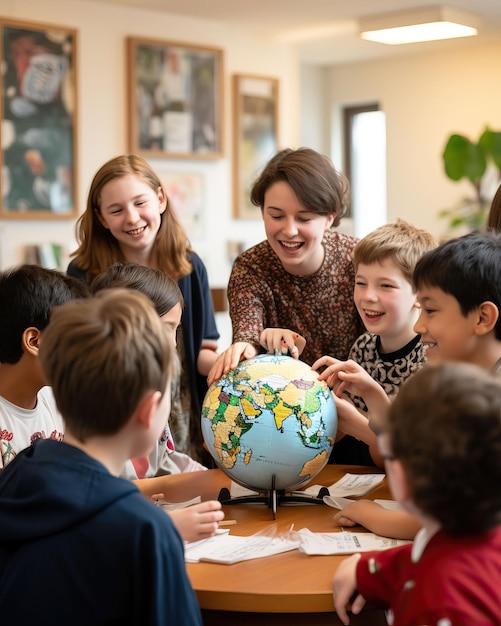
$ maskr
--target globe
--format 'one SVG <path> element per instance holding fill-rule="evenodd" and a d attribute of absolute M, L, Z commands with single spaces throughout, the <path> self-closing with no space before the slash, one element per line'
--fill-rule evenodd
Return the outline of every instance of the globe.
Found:
<path fill-rule="evenodd" d="M 305 363 L 291 357 L 266 354 L 242 362 L 234 369 L 210 386 L 203 402 L 201 424 L 203 438 L 216 464 L 236 483 L 256 491 L 293 489 L 308 482 L 321 471 L 328 461 L 334 442 L 337 425 L 337 414 L 331 391 L 324 382 L 318 380 L 318 373 Z"/>

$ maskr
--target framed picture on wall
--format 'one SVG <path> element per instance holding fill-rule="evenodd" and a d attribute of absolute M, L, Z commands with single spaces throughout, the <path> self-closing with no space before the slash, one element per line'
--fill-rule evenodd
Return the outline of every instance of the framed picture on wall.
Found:
<path fill-rule="evenodd" d="M 204 227 L 204 219 L 203 210 L 205 202 L 205 183 L 203 174 L 195 171 L 163 172 L 159 169 L 159 177 L 164 186 L 166 192 L 173 209 L 184 228 L 191 242 L 203 239 Z"/>
<path fill-rule="evenodd" d="M 252 184 L 266 163 L 278 149 L 278 108 L 279 82 L 277 78 L 239 74 L 233 76 L 233 105 L 234 117 L 233 140 L 233 181 L 234 217 L 244 219 L 257 219 L 261 217 L 260 208 L 251 204 L 249 195 Z"/>
<path fill-rule="evenodd" d="M 2 176 L 0 217 L 16 219 L 57 219 L 72 218 L 78 215 L 76 196 L 78 168 L 77 117 L 77 81 L 76 77 L 77 47 L 77 31 L 65 27 L 0 18 L 0 64 L 2 68 L 0 75 L 0 100 L 1 140 L 0 161 Z"/>
<path fill-rule="evenodd" d="M 223 156 L 222 134 L 223 94 L 223 53 L 221 49 L 190 45 L 182 43 L 148 40 L 129 37 L 127 41 L 127 74 L 129 82 L 128 95 L 129 110 L 128 127 L 129 151 L 148 157 L 180 159 L 217 159 Z"/>

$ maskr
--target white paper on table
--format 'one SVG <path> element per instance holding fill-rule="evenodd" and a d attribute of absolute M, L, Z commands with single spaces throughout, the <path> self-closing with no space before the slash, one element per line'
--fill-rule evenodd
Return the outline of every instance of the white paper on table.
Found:
<path fill-rule="evenodd" d="M 329 533 L 315 533 L 306 528 L 304 528 L 296 532 L 300 539 L 300 543 L 299 550 L 309 555 L 339 555 L 350 554 L 369 551 L 386 549 L 412 542 L 384 537 L 371 533 L 353 533 L 348 531 L 344 531 Z"/>
<path fill-rule="evenodd" d="M 333 497 L 363 496 L 372 490 L 384 480 L 386 474 L 358 474 L 346 473 L 340 480 L 328 487 L 329 495 Z M 318 484 L 306 489 L 305 492 L 313 495 L 317 495 L 321 488 Z"/>
<path fill-rule="evenodd" d="M 349 498 L 340 497 L 324 496 L 323 502 L 329 506 L 336 509 L 341 510 L 357 501 Z M 385 499 L 375 499 L 374 502 L 383 508 L 390 510 L 402 510 L 401 505 L 397 502 L 393 500 Z"/>
<path fill-rule="evenodd" d="M 403 510 L 403 507 L 397 502 L 393 500 L 383 499 L 375 499 L 374 502 L 379 505 L 386 509 L 393 510 Z"/>
<path fill-rule="evenodd" d="M 370 492 L 384 480 L 386 474 L 358 474 L 346 473 L 341 479 L 327 488 L 331 498 L 346 498 L 349 496 L 362 496 Z M 231 497 L 236 497 L 248 495 L 256 495 L 258 492 L 247 489 L 232 481 L 230 491 Z M 318 498 L 320 490 L 325 487 L 321 485 L 313 485 L 303 490 L 298 492 L 293 491 L 289 493 L 296 493 L 307 494 Z"/>
<path fill-rule="evenodd" d="M 232 498 L 247 496 L 255 495 L 259 495 L 259 492 L 244 487 L 232 481 L 230 487 L 230 494 Z"/>
<path fill-rule="evenodd" d="M 257 534 L 250 536 L 218 535 L 202 541 L 185 545 L 185 561 L 189 563 L 208 562 L 223 564 L 232 564 L 242 561 L 270 556 L 298 548 L 299 541 L 277 536 L 269 536 Z"/>
<path fill-rule="evenodd" d="M 166 512 L 172 510 L 186 508 L 192 505 L 197 504 L 201 502 L 201 496 L 198 496 L 190 500 L 182 502 L 175 502 L 171 503 L 166 501 L 162 499 L 155 500 L 154 504 L 159 507 L 166 511 Z"/>
<path fill-rule="evenodd" d="M 341 497 L 323 496 L 323 502 L 329 506 L 338 510 L 342 510 L 351 504 L 352 504 L 356 501 L 348 498 Z"/>

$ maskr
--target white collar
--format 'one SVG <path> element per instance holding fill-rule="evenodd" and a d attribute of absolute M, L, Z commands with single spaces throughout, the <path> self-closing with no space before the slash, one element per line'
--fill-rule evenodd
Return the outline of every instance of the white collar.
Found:
<path fill-rule="evenodd" d="M 411 554 L 411 559 L 413 563 L 417 563 L 421 558 L 424 551 L 431 538 L 440 530 L 441 526 L 438 522 L 433 522 L 421 528 L 416 535 L 413 544 Z"/>

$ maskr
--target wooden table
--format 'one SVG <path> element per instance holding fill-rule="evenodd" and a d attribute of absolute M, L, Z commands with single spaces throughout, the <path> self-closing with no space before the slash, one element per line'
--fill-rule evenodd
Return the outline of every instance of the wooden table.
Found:
<path fill-rule="evenodd" d="M 309 556 L 295 550 L 283 554 L 227 565 L 205 563 L 187 564 L 187 571 L 201 606 L 205 625 L 248 624 L 270 625 L 305 624 L 312 626 L 324 624 L 342 624 L 333 613 L 332 579 L 337 566 L 346 556 Z M 250 535 L 276 525 L 278 532 L 287 532 L 293 523 L 295 531 L 305 527 L 315 532 L 332 532 L 341 529 L 333 524 L 335 510 L 323 504 L 280 505 L 274 521 L 271 509 L 264 504 L 232 504 L 223 506 L 226 519 L 235 519 L 237 523 L 229 528 L 232 534 Z M 216 499 L 221 488 L 230 486 L 231 481 L 220 469 L 141 480 L 135 483 L 146 496 L 162 492 L 168 502 L 185 501 L 199 495 L 205 500 Z M 328 465 L 311 483 L 328 486 L 347 473 L 378 473 L 378 469 L 358 466 Z M 360 616 L 352 616 L 351 624 L 369 624 L 375 626 L 386 624 L 383 611 L 366 609 Z M 390 497 L 386 479 L 367 496 L 372 499 Z"/>

